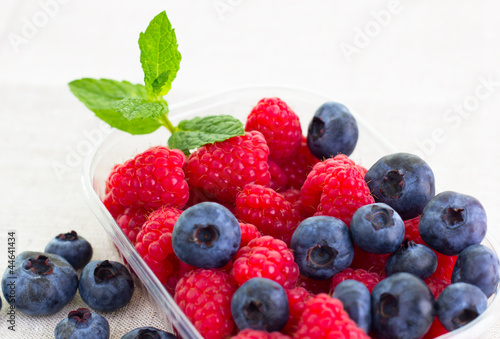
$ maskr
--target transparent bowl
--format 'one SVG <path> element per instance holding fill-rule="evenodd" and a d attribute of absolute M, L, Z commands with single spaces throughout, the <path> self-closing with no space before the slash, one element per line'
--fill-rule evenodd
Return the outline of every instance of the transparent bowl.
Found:
<path fill-rule="evenodd" d="M 115 244 L 124 260 L 135 274 L 140 282 L 141 287 L 146 289 L 151 301 L 155 304 L 164 321 L 170 322 L 183 338 L 202 338 L 195 328 L 176 304 L 171 296 L 145 263 L 101 202 L 105 194 L 105 181 L 113 166 L 130 158 L 152 146 L 167 144 L 169 133 L 164 127 L 149 135 L 134 136 L 114 129 L 90 152 L 83 165 L 82 182 L 87 203 Z M 169 118 L 175 126 L 180 120 L 198 116 L 230 114 L 244 121 L 251 109 L 261 98 L 275 96 L 282 98 L 299 116 L 302 123 L 303 132 L 307 133 L 307 124 L 319 106 L 333 98 L 301 89 L 284 87 L 255 86 L 236 89 L 190 100 L 170 107 Z M 388 142 L 360 116 L 354 112 L 359 128 L 359 140 L 355 151 L 351 156 L 355 161 L 368 167 L 381 157 L 387 154 L 397 152 L 397 149 Z M 489 307 L 482 315 L 466 326 L 451 333 L 438 337 L 443 339 L 448 338 L 481 338 L 495 322 L 499 320 L 500 299 L 496 293 L 489 299 Z M 488 236 L 483 243 L 494 250 L 498 256 L 500 249 Z"/>

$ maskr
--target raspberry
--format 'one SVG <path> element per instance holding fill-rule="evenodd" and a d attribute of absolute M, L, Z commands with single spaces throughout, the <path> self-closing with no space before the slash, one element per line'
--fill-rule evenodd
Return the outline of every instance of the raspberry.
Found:
<path fill-rule="evenodd" d="M 290 337 L 282 333 L 278 332 L 269 332 L 250 329 L 245 329 L 241 331 L 235 336 L 231 337 L 231 339 L 291 339 Z"/>
<path fill-rule="evenodd" d="M 291 288 L 295 287 L 299 273 L 298 265 L 294 262 L 294 257 L 292 252 L 283 241 L 274 238 L 270 236 L 263 236 L 249 242 L 249 244 L 238 251 L 234 259 L 233 269 L 231 271 L 231 276 L 235 282 L 239 285 L 254 277 L 261 277 L 270 279 L 275 281 L 285 288 Z"/>
<path fill-rule="evenodd" d="M 269 235 L 282 240 L 289 244 L 294 231 L 300 221 L 300 215 L 284 197 L 270 188 L 267 188 L 260 185 L 246 185 L 242 191 L 238 193 L 236 200 L 236 208 L 238 217 L 243 221 L 254 224 L 264 234 Z"/>
<path fill-rule="evenodd" d="M 327 293 L 329 293 L 330 289 L 331 279 L 321 280 L 312 279 L 300 274 L 298 279 L 297 286 L 297 287 L 301 287 L 305 289 L 312 294 Z"/>
<path fill-rule="evenodd" d="M 143 225 L 141 230 L 137 235 L 135 247 L 141 256 L 158 278 L 164 285 L 167 281 L 169 276 L 175 271 L 179 264 L 179 260 L 173 251 L 172 244 L 172 231 L 175 224 L 182 211 L 172 207 L 165 206 L 151 213 L 146 221 Z"/>
<path fill-rule="evenodd" d="M 188 187 L 187 183 L 184 179 L 184 174 L 182 167 L 185 161 L 185 155 L 179 150 L 171 150 L 167 147 L 161 146 L 157 146 L 151 148 L 120 165 L 116 165 L 108 177 L 107 186 L 110 190 L 114 201 L 124 206 L 131 206 L 142 207 L 148 210 L 153 210 L 165 205 L 180 208 L 184 207 L 188 199 Z"/>
<path fill-rule="evenodd" d="M 245 127 L 245 131 L 257 130 L 262 133 L 266 140 L 270 150 L 270 158 L 274 160 L 284 158 L 288 158 L 294 155 L 300 146 L 302 138 L 302 132 L 299 118 L 285 102 L 278 98 L 262 98 L 248 115 Z"/>
<path fill-rule="evenodd" d="M 362 250 L 355 244 L 353 244 L 354 248 L 354 257 L 350 267 L 354 269 L 361 269 L 379 274 L 380 276 L 385 277 L 385 265 L 387 258 L 390 254 L 380 254 L 370 253 Z"/>
<path fill-rule="evenodd" d="M 258 238 L 262 236 L 260 232 L 257 227 L 252 224 L 244 223 L 240 222 L 241 236 L 240 248 L 247 246 L 250 241 L 256 238 Z"/>
<path fill-rule="evenodd" d="M 116 219 L 117 224 L 130 241 L 135 245 L 137 236 L 146 220 L 149 213 L 147 210 L 141 207 L 127 207 Z"/>
<path fill-rule="evenodd" d="M 237 287 L 231 282 L 230 276 L 226 273 L 221 271 L 209 269 L 198 269 L 187 274 L 179 280 L 175 289 L 175 293 L 174 300 L 196 328 L 205 339 L 216 339 L 229 337 L 233 331 L 235 325 L 231 313 L 231 299 Z"/>
<path fill-rule="evenodd" d="M 436 299 L 438 298 L 438 297 L 445 288 L 450 285 L 450 281 L 449 279 L 445 279 L 438 277 L 432 276 L 424 280 L 427 285 L 430 289 Z"/>
<path fill-rule="evenodd" d="M 374 199 L 370 194 L 368 187 L 363 177 L 357 169 L 352 167 L 343 168 L 339 167 L 327 178 L 323 187 L 323 191 L 317 211 L 314 215 L 323 215 L 332 216 L 341 219 L 345 224 L 349 226 L 352 217 L 356 210 L 365 205 L 374 203 Z"/>
<path fill-rule="evenodd" d="M 305 302 L 314 296 L 304 288 L 300 287 L 296 287 L 292 289 L 285 290 L 287 295 L 289 306 L 289 317 L 288 321 L 282 331 L 284 333 L 291 335 L 296 331 L 298 323 L 302 315 L 305 306 Z"/>
<path fill-rule="evenodd" d="M 422 339 L 431 339 L 436 338 L 444 334 L 448 333 L 448 332 L 443 326 L 440 322 L 438 318 L 436 317 L 433 322 L 431 326 L 427 332 Z"/>
<path fill-rule="evenodd" d="M 291 188 L 281 193 L 285 200 L 291 203 L 294 210 L 296 210 L 299 214 L 299 221 L 301 221 L 305 219 L 309 216 L 305 208 L 302 203 L 301 194 L 300 190 L 292 188 Z"/>
<path fill-rule="evenodd" d="M 268 162 L 269 149 L 263 136 L 259 131 L 252 131 L 246 132 L 244 136 L 235 136 L 224 141 L 205 145 L 199 148 L 191 154 L 187 162 L 187 176 L 191 186 L 201 189 L 206 197 L 223 201 L 234 202 L 237 194 L 246 184 L 253 183 L 268 186 L 270 182 L 271 178 L 268 167 Z"/>
<path fill-rule="evenodd" d="M 278 165 L 287 178 L 286 188 L 294 188 L 300 190 L 308 175 L 316 163 L 321 162 L 311 154 L 307 145 L 307 139 L 304 135 L 297 153 L 290 158 L 282 159 L 278 161 Z"/>
<path fill-rule="evenodd" d="M 309 173 L 301 189 L 302 202 L 306 209 L 310 215 L 314 214 L 320 205 L 323 212 L 330 212 L 330 206 L 335 200 L 330 199 L 338 199 L 336 206 L 343 208 L 338 204 L 349 203 L 348 211 L 356 206 L 361 207 L 360 202 L 368 201 L 373 204 L 374 200 L 370 195 L 368 187 L 364 181 L 364 176 L 362 173 L 367 171 L 362 167 L 357 165 L 349 158 L 345 155 L 341 154 L 333 158 L 327 159 L 321 162 L 317 163 Z M 324 204 L 328 206 L 322 206 Z"/>
<path fill-rule="evenodd" d="M 364 331 L 357 326 L 349 317 L 345 311 L 340 300 L 331 297 L 327 294 L 319 294 L 311 299 L 306 301 L 302 316 L 298 324 L 298 328 L 293 338 L 308 339 L 347 338 L 354 339 L 369 338 Z"/>
<path fill-rule="evenodd" d="M 287 183 L 287 176 L 283 171 L 274 161 L 270 160 L 268 162 L 269 167 L 269 171 L 271 175 L 270 187 L 274 190 L 277 191 L 283 191 L 286 189 Z"/>
<path fill-rule="evenodd" d="M 103 201 L 103 203 L 114 219 L 116 220 L 117 217 L 124 212 L 125 208 L 125 207 L 119 204 L 114 201 L 110 192 L 108 192 L 105 197 Z"/>
<path fill-rule="evenodd" d="M 362 269 L 357 269 L 347 268 L 347 269 L 335 275 L 332 280 L 330 287 L 330 291 L 334 291 L 335 287 L 343 281 L 349 279 L 356 280 L 364 284 L 368 289 L 370 293 L 373 289 L 384 277 L 374 272 L 367 271 Z"/>

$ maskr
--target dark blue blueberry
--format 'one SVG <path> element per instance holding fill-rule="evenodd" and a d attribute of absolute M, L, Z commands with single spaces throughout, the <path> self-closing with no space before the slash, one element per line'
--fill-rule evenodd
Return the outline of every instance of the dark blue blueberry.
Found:
<path fill-rule="evenodd" d="M 433 173 L 430 167 L 422 159 L 415 155 L 406 153 L 395 153 L 381 158 L 369 169 L 365 176 L 365 180 L 376 202 L 380 202 L 385 203 L 396 210 L 403 220 L 408 220 L 416 217 L 420 215 L 426 205 L 435 194 L 435 182 Z"/>
<path fill-rule="evenodd" d="M 294 258 L 299 268 L 301 274 L 312 279 L 321 280 L 325 280 L 330 278 L 335 274 L 342 271 L 348 267 L 353 260 L 354 252 L 351 235 L 349 230 L 345 223 L 338 219 L 330 216 L 313 216 L 302 221 L 294 232 L 291 241 L 290 247 L 294 253 Z"/>
<path fill-rule="evenodd" d="M 170 333 L 157 329 L 153 327 L 141 327 L 133 330 L 124 335 L 121 339 L 176 339 L 177 337 Z"/>
<path fill-rule="evenodd" d="M 396 211 L 388 205 L 381 203 L 376 203 L 363 206 L 356 211 L 351 219 L 350 228 L 354 242 L 358 247 L 367 252 L 379 254 L 386 254 L 395 251 L 404 240 L 405 230 L 404 222 Z"/>
<path fill-rule="evenodd" d="M 275 281 L 265 278 L 252 278 L 239 287 L 233 295 L 231 302 L 231 312 L 234 320 L 237 326 L 240 330 L 247 328 L 269 332 L 280 331 L 288 321 L 289 311 L 288 299 L 284 288 Z"/>
<path fill-rule="evenodd" d="M 450 191 L 445 191 L 432 198 L 424 209 L 419 222 L 419 232 L 425 243 L 435 250 L 446 255 L 454 256 L 467 247 L 474 244 L 479 244 L 485 237 L 487 226 L 486 214 L 484 208 L 478 200 L 471 196 Z"/>
<path fill-rule="evenodd" d="M 434 297 L 432 293 L 425 283 L 419 278 L 409 273 L 401 272 L 392 275 L 379 282 L 372 291 L 372 328 L 377 338 L 382 339 L 403 338 L 412 339 L 421 338 L 428 330 L 434 320 L 435 313 L 434 308 Z"/>
<path fill-rule="evenodd" d="M 347 279 L 338 284 L 335 288 L 332 296 L 340 300 L 342 303 L 345 310 L 351 319 L 356 322 L 357 325 L 367 333 L 369 333 L 371 326 L 371 297 L 368 288 L 362 283 L 358 281 L 350 279 Z"/>
<path fill-rule="evenodd" d="M 499 259 L 493 250 L 481 244 L 477 244 L 468 247 L 459 254 L 452 273 L 451 283 L 462 282 L 474 285 L 480 288 L 487 297 L 489 297 L 497 290 L 497 286 L 500 278 L 499 273 Z"/>
<path fill-rule="evenodd" d="M 438 263 L 436 254 L 431 249 L 424 245 L 417 244 L 413 241 L 411 241 L 406 238 L 396 251 L 390 254 L 386 261 L 385 270 L 387 276 L 400 272 L 406 272 L 411 273 L 423 279 L 425 279 L 432 275 L 435 271 Z"/>
<path fill-rule="evenodd" d="M 190 265 L 200 268 L 219 268 L 225 266 L 233 257 L 239 249 L 241 238 L 241 231 L 238 220 L 234 216 L 227 208 L 217 203 L 211 202 L 202 202 L 191 207 L 185 210 L 178 219 L 174 227 L 172 234 L 172 240 L 173 250 L 180 260 Z"/>
<path fill-rule="evenodd" d="M 49 315 L 59 311 L 73 299 L 76 293 L 78 285 L 78 277 L 76 271 L 65 259 L 58 255 L 38 252 L 28 252 L 23 252 L 17 256 L 12 267 L 8 267 L 5 272 L 2 279 L 2 289 L 4 297 L 9 304 L 14 305 L 16 309 L 26 314 L 34 316 L 45 315 Z"/>
<path fill-rule="evenodd" d="M 76 310 L 69 312 L 68 317 L 59 322 L 55 328 L 55 339 L 86 339 L 90 338 L 95 339 L 108 339 L 110 336 L 110 329 L 108 321 L 102 316 L 98 314 L 90 312 L 88 308 L 80 308 Z"/>
<path fill-rule="evenodd" d="M 119 309 L 127 305 L 131 299 L 134 291 L 134 284 L 132 276 L 126 267 L 118 262 L 105 260 L 103 261 L 92 261 L 83 268 L 81 275 L 78 289 L 81 297 L 84 302 L 93 309 L 100 312 L 111 312 Z"/>
<path fill-rule="evenodd" d="M 70 231 L 72 232 L 60 234 L 50 241 L 45 248 L 46 253 L 58 254 L 64 258 L 77 270 L 83 268 L 92 259 L 93 250 L 89 242 L 74 231 Z"/>
<path fill-rule="evenodd" d="M 436 314 L 440 322 L 449 332 L 466 325 L 472 321 L 485 311 L 487 307 L 487 299 L 483 292 L 477 287 L 473 285 L 465 283 L 455 283 L 446 287 L 439 296 L 436 303 Z"/>
<path fill-rule="evenodd" d="M 329 158 L 338 154 L 350 155 L 353 151 L 357 143 L 359 133 L 357 123 L 355 119 L 346 106 L 335 102 L 326 102 L 316 110 L 313 118 L 308 127 L 307 144 L 309 149 L 314 156 L 319 159 Z"/>

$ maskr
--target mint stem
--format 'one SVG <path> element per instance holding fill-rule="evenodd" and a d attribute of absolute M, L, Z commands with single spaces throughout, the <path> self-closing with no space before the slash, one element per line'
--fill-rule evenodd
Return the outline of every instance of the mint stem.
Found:
<path fill-rule="evenodd" d="M 177 129 L 170 121 L 167 116 L 168 115 L 164 115 L 158 118 L 158 119 L 163 126 L 164 126 L 173 134 Z"/>

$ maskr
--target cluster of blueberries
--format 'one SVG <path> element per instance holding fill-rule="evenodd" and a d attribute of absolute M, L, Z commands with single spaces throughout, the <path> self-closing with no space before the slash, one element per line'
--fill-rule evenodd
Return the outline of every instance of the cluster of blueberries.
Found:
<path fill-rule="evenodd" d="M 106 260 L 99 260 L 91 261 L 93 250 L 89 242 L 73 230 L 72 232 L 61 234 L 51 240 L 47 245 L 43 253 L 30 251 L 20 253 L 15 259 L 14 263 L 6 269 L 1 281 L 4 298 L 17 310 L 31 316 L 42 316 L 56 313 L 73 300 L 77 290 L 85 304 L 97 312 L 113 312 L 127 305 L 131 300 L 134 290 L 134 282 L 132 276 L 126 267 L 118 262 Z M 67 317 L 60 321 L 55 328 L 55 339 L 82 338 L 108 339 L 110 335 L 109 323 L 104 317 L 85 308 L 80 308 L 69 313 Z M 129 339 L 140 338 L 157 335 L 162 339 L 173 339 L 175 335 L 150 327 L 140 327 L 126 334 L 123 338 Z M 79 279 L 76 272 L 82 269 Z"/>
<path fill-rule="evenodd" d="M 345 280 L 334 289 L 333 296 L 341 300 L 352 319 L 367 332 L 373 331 L 379 338 L 419 338 L 428 331 L 436 315 L 444 327 L 450 331 L 466 325 L 480 315 L 487 308 L 487 299 L 496 291 L 499 280 L 499 259 L 491 249 L 481 244 L 486 232 L 486 214 L 478 199 L 464 194 L 448 191 L 435 195 L 434 175 L 428 165 L 417 156 L 405 153 L 398 153 L 383 157 L 368 170 L 365 179 L 377 202 L 359 208 L 353 216 L 349 227 L 339 219 L 328 216 L 313 216 L 302 221 L 293 234 L 290 247 L 302 275 L 317 280 L 329 279 L 350 266 L 354 256 L 354 244 L 366 252 L 389 255 L 385 267 L 387 276 L 370 293 L 365 285 L 353 280 Z M 195 267 L 212 268 L 225 266 L 238 251 L 240 234 L 238 222 L 229 210 L 217 203 L 204 202 L 188 208 L 179 218 L 173 230 L 172 239 L 174 251 L 181 260 Z M 287 296 L 282 287 L 274 281 L 264 278 L 252 278 L 241 286 L 232 297 L 231 308 L 236 325 L 241 329 L 250 328 L 270 331 L 281 330 L 288 318 Z M 432 275 L 438 266 L 436 254 L 431 249 L 445 255 L 458 256 L 449 285 L 436 300 L 423 280 Z M 408 220 L 420 216 L 419 233 L 427 246 L 406 240 L 404 220 Z"/>

